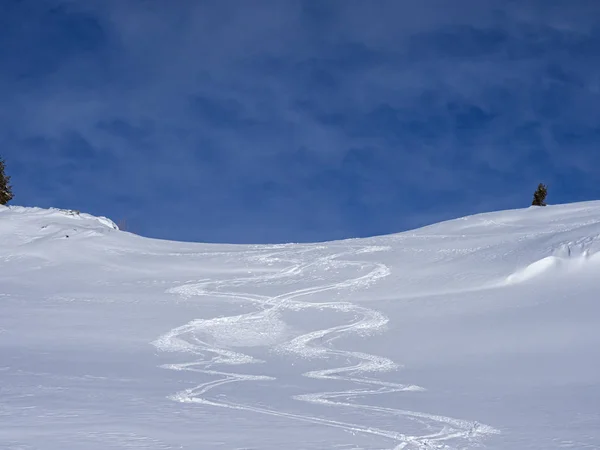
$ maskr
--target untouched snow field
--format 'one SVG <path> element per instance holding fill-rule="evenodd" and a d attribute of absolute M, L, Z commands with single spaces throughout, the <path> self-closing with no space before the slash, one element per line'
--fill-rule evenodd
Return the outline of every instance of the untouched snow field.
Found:
<path fill-rule="evenodd" d="M 286 449 L 600 449 L 600 201 L 476 215 L 394 235 L 326 243 L 275 245 L 209 245 L 152 240 L 117 230 L 109 219 L 56 210 L 0 206 L 0 449 L 201 449 L 275 450 Z"/>

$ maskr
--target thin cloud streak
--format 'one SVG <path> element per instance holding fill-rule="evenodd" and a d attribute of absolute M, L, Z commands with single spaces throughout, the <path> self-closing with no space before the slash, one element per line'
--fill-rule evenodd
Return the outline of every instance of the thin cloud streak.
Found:
<path fill-rule="evenodd" d="M 600 195 L 597 185 L 600 97 L 600 28 L 593 23 L 594 2 L 518 2 L 443 2 L 381 1 L 373 4 L 357 1 L 177 2 L 76 2 L 55 0 L 44 2 L 11 2 L 0 38 L 12 44 L 1 51 L 0 89 L 7 107 L 0 112 L 0 143 L 13 173 L 17 203 L 71 207 L 119 218 L 127 216 L 138 232 L 158 237 L 207 241 L 262 242 L 322 240 L 393 232 L 429 222 L 488 209 L 525 206 L 533 188 L 541 179 L 549 183 L 552 202 L 589 199 Z"/>

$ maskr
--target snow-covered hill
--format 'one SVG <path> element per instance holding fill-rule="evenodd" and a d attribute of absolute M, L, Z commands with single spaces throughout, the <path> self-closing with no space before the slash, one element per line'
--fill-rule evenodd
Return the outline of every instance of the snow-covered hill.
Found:
<path fill-rule="evenodd" d="M 107 219 L 65 211 L 0 206 L 0 449 L 329 449 L 600 449 L 600 201 L 476 215 L 394 235 L 318 244 L 247 246 L 193 244 L 151 240 L 123 232 Z"/>

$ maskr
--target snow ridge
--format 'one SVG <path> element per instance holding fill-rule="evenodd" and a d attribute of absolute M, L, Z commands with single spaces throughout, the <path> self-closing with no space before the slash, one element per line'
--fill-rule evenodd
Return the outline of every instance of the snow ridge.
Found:
<path fill-rule="evenodd" d="M 600 201 L 480 214 L 394 235 L 314 244 L 238 245 L 171 242 L 118 232 L 110 221 L 71 211 L 0 206 L 0 417 L 0 448 L 61 450 L 68 448 L 91 450 L 139 448 L 151 449 L 324 450 L 523 449 L 600 448 L 600 357 L 600 305 L 598 301 L 600 258 Z"/>

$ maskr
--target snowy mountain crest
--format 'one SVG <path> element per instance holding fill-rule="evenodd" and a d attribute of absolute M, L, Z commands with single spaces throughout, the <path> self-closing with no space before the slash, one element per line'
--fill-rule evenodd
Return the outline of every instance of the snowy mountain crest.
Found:
<path fill-rule="evenodd" d="M 118 231 L 113 221 L 70 210 L 0 207 L 0 418 L 0 448 L 71 448 L 223 449 L 417 449 L 600 448 L 600 418 L 595 400 L 600 393 L 599 331 L 600 201 L 475 215 L 393 235 L 316 244 L 240 245 L 196 244 L 149 239 Z"/>

